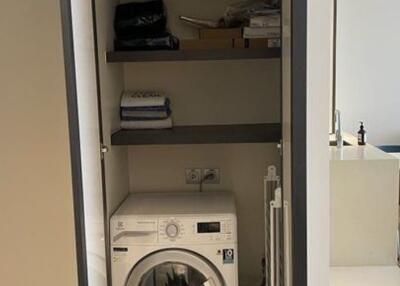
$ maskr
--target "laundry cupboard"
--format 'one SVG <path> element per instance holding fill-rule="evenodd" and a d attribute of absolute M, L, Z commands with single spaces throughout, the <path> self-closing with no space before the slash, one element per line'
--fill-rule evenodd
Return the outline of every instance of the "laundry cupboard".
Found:
<path fill-rule="evenodd" d="M 185 168 L 220 168 L 220 184 L 204 185 L 205 193 L 220 190 L 233 192 L 236 200 L 238 216 L 239 256 L 239 273 L 240 285 L 262 285 L 263 275 L 262 265 L 264 256 L 272 252 L 279 265 L 272 269 L 270 257 L 266 257 L 267 274 L 274 272 L 277 277 L 272 282 L 268 276 L 266 285 L 306 285 L 306 240 L 305 192 L 306 186 L 305 95 L 305 37 L 301 33 L 305 26 L 304 8 L 299 2 L 293 6 L 290 0 L 284 0 L 282 4 L 282 48 L 244 49 L 221 51 L 171 51 L 115 52 L 113 47 L 114 35 L 113 25 L 115 5 L 125 1 L 96 0 L 90 1 L 72 1 L 63 7 L 64 36 L 67 64 L 67 82 L 70 94 L 70 110 L 76 109 L 75 125 L 81 166 L 80 171 L 83 194 L 78 204 L 85 215 L 80 225 L 87 242 L 97 241 L 97 247 L 87 247 L 86 265 L 94 270 L 85 278 L 94 285 L 110 285 L 110 271 L 109 222 L 112 215 L 131 192 L 160 192 L 179 191 L 198 192 L 199 186 L 185 183 Z M 123 90 L 163 90 L 171 100 L 174 123 L 173 130 L 120 130 L 120 100 Z M 168 27 L 177 38 L 196 38 L 196 30 L 179 22 L 178 16 L 182 14 L 205 18 L 216 18 L 224 12 L 224 8 L 235 0 L 214 1 L 164 0 L 168 13 Z M 269 166 L 276 166 L 283 191 L 283 199 L 276 198 L 282 205 L 276 208 L 274 224 L 270 225 L 269 201 L 265 205 L 264 188 Z M 269 249 L 271 237 L 280 250 Z M 269 237 L 271 227 L 281 235 Z M 292 7 L 297 7 L 298 15 L 292 17 Z M 297 41 L 293 49 L 292 40 Z M 299 283 L 293 284 L 293 278 Z"/>

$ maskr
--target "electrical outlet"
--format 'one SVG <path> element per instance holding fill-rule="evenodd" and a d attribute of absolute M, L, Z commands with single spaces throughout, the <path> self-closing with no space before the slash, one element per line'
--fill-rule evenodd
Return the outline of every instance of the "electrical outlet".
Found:
<path fill-rule="evenodd" d="M 203 184 L 219 184 L 220 182 L 220 169 L 216 168 L 204 168 L 202 176 Z"/>
<path fill-rule="evenodd" d="M 187 169 L 185 170 L 186 178 L 186 184 L 200 184 L 202 179 L 202 170 L 199 168 L 194 168 L 192 169 Z"/>

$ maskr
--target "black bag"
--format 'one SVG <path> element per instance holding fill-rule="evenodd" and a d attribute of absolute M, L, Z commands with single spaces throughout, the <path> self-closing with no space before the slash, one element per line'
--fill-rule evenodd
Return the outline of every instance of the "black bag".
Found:
<path fill-rule="evenodd" d="M 163 2 L 162 0 L 154 0 L 147 2 L 136 2 L 118 5 L 116 8 L 114 27 L 117 39 L 120 40 L 139 38 L 148 38 L 157 37 L 166 31 L 166 27 L 167 19 L 165 13 Z"/>

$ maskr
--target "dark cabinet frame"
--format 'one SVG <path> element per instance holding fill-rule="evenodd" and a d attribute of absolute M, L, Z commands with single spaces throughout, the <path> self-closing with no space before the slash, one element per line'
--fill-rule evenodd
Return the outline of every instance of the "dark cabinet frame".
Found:
<path fill-rule="evenodd" d="M 293 286 L 307 286 L 307 274 L 308 270 L 307 265 L 307 0 L 293 0 L 292 3 L 292 123 L 292 208 L 292 244 Z"/>

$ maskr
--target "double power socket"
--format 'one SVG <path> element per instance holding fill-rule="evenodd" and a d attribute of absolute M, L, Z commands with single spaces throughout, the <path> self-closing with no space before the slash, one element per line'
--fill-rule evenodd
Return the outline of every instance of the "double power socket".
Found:
<path fill-rule="evenodd" d="M 189 168 L 185 170 L 186 180 L 186 184 L 219 184 L 220 182 L 220 169 L 218 168 Z"/>

